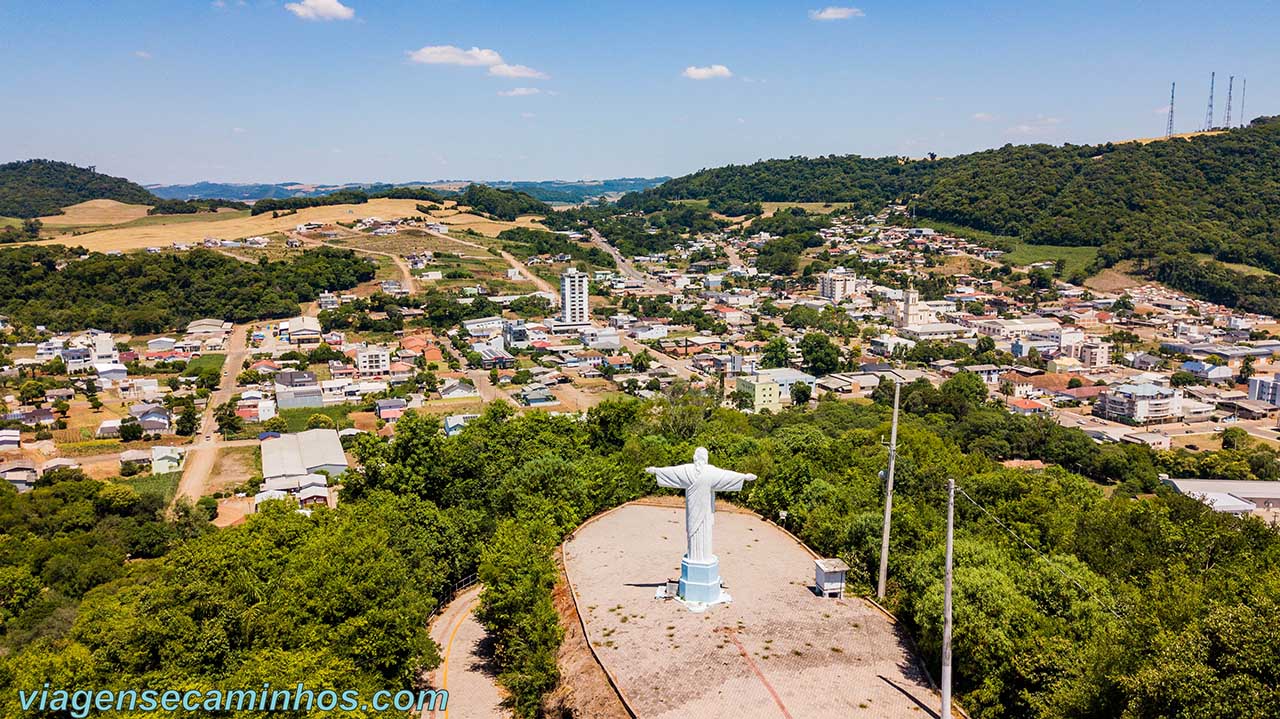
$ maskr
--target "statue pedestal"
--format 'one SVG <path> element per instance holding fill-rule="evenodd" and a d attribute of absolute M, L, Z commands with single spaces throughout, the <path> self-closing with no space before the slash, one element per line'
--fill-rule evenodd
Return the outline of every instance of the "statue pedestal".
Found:
<path fill-rule="evenodd" d="M 678 591 L 678 599 L 687 607 L 693 611 L 700 612 L 713 605 L 731 601 L 731 597 L 721 588 L 718 557 L 713 555 L 710 560 L 703 562 L 692 561 L 685 557 L 681 563 L 681 575 Z"/>

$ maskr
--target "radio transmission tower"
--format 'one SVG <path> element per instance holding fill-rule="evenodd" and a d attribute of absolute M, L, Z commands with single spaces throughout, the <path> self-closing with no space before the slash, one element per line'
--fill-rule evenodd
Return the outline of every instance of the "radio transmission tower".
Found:
<path fill-rule="evenodd" d="M 1176 82 L 1171 84 L 1171 91 L 1166 130 L 1166 137 L 1170 137 L 1173 135 L 1174 119 L 1174 105 L 1176 86 Z"/>
<path fill-rule="evenodd" d="M 1212 130 L 1214 113 L 1213 109 L 1214 91 L 1215 77 L 1217 73 L 1211 72 L 1211 83 L 1207 109 L 1206 118 L 1203 128 L 1204 131 Z"/>
<path fill-rule="evenodd" d="M 1247 121 L 1247 117 L 1244 110 L 1245 104 L 1245 95 L 1247 88 L 1247 78 L 1242 78 L 1242 94 L 1239 109 L 1240 125 L 1243 127 Z"/>
<path fill-rule="evenodd" d="M 1232 127 L 1231 119 L 1232 109 L 1233 85 L 1234 77 L 1233 75 L 1229 76 L 1228 97 L 1225 117 L 1224 120 L 1224 127 L 1228 129 Z"/>

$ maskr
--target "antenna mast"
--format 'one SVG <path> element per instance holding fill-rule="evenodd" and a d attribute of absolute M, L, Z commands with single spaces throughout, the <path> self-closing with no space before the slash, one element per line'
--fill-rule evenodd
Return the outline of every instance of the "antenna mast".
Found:
<path fill-rule="evenodd" d="M 1245 105 L 1245 95 L 1247 88 L 1247 78 L 1242 78 L 1242 92 L 1239 110 L 1240 124 L 1243 128 L 1247 119 L 1244 109 Z"/>
<path fill-rule="evenodd" d="M 1173 135 L 1174 119 L 1174 105 L 1176 86 L 1176 82 L 1171 84 L 1171 91 L 1166 132 L 1166 137 L 1170 137 Z"/>
<path fill-rule="evenodd" d="M 1232 103 L 1233 89 L 1234 75 L 1229 76 L 1228 97 L 1225 117 L 1224 122 L 1224 127 L 1228 129 L 1232 127 L 1231 119 Z"/>
<path fill-rule="evenodd" d="M 1211 83 L 1207 109 L 1206 118 L 1203 128 L 1204 131 L 1212 130 L 1214 113 L 1213 108 L 1214 92 L 1214 88 L 1216 72 L 1211 72 Z"/>

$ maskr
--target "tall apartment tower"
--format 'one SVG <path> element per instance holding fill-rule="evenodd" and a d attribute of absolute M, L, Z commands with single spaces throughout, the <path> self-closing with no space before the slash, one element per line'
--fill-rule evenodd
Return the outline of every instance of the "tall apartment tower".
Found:
<path fill-rule="evenodd" d="M 570 266 L 561 277 L 561 288 L 562 322 L 567 325 L 588 324 L 590 315 L 589 306 L 589 276 Z"/>

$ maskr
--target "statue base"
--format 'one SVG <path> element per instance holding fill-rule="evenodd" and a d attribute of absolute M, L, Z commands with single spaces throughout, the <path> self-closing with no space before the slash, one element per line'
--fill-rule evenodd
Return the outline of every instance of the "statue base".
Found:
<path fill-rule="evenodd" d="M 704 611 L 711 606 L 731 601 L 730 595 L 722 590 L 718 557 L 713 555 L 708 561 L 698 562 L 683 558 L 681 564 L 681 575 L 678 588 L 678 598 L 689 610 L 697 612 Z"/>

